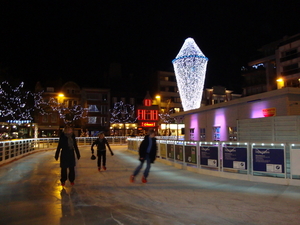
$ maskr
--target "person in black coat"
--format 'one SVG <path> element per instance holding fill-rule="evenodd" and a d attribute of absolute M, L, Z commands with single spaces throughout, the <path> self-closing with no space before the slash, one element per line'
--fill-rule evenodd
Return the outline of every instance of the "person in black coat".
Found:
<path fill-rule="evenodd" d="M 66 127 L 63 132 L 60 136 L 59 141 L 55 155 L 55 158 L 57 161 L 60 155 L 61 178 L 60 181 L 61 181 L 61 185 L 64 186 L 67 179 L 69 179 L 71 185 L 74 185 L 75 175 L 75 164 L 76 166 L 75 157 L 75 152 L 78 160 L 80 159 L 80 154 L 75 138 L 72 127 Z M 69 169 L 69 174 L 67 174 L 67 169 Z"/>
<path fill-rule="evenodd" d="M 146 161 L 147 165 L 145 171 L 144 169 L 144 174 L 142 178 L 142 182 L 145 183 L 147 182 L 147 178 L 149 174 L 152 162 L 153 164 L 156 158 L 157 151 L 157 147 L 155 135 L 155 131 L 153 131 L 151 130 L 148 135 L 145 136 L 144 139 L 140 145 L 139 150 L 139 155 L 140 165 L 136 168 L 134 172 L 130 177 L 130 182 L 133 183 L 135 179 L 135 175 L 136 177 L 142 168 L 145 161 Z"/>
<path fill-rule="evenodd" d="M 101 169 L 101 158 L 102 160 L 103 170 L 106 170 L 106 146 L 107 146 L 112 156 L 114 155 L 106 138 L 105 137 L 103 132 L 102 131 L 99 135 L 99 138 L 95 140 L 92 144 L 91 149 L 93 155 L 94 153 L 94 151 L 93 146 L 96 145 L 97 147 L 97 154 L 98 160 L 97 158 L 98 171 L 102 170 Z"/>

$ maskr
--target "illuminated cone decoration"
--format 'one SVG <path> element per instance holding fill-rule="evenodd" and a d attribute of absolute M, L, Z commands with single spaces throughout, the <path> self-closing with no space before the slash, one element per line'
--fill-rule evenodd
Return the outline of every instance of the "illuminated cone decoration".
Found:
<path fill-rule="evenodd" d="M 205 78 L 206 70 L 208 59 L 202 52 L 195 42 L 193 38 L 187 38 L 175 59 L 172 62 L 173 64 L 180 96 L 182 104 L 184 111 L 200 108 L 203 90 Z"/>

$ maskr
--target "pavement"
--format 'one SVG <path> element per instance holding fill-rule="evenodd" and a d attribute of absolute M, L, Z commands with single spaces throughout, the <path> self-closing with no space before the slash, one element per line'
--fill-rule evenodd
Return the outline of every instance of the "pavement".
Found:
<path fill-rule="evenodd" d="M 225 225 L 266 225 L 296 225 L 300 225 L 300 187 L 228 179 L 204 175 L 176 168 L 157 161 L 153 164 L 146 185 L 141 182 L 142 173 L 138 175 L 135 183 L 130 183 L 128 179 L 139 162 L 136 155 L 127 151 L 127 146 L 112 146 L 115 156 L 107 155 L 107 170 L 98 172 L 96 162 L 90 159 L 90 146 L 80 146 L 82 158 L 77 162 L 75 186 L 71 186 L 68 181 L 63 189 L 60 183 L 60 173 L 59 162 L 54 160 L 54 150 L 43 151 L 32 154 L 0 167 L 0 224 L 11 225 L 33 225 L 37 224 L 64 225 L 115 225 L 163 225 L 167 224 L 182 225 L 212 225 L 216 224 Z"/>

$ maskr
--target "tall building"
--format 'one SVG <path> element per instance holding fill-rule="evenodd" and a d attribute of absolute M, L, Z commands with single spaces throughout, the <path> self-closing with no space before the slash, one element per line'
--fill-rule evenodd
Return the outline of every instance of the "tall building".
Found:
<path fill-rule="evenodd" d="M 82 125 L 82 136 L 95 136 L 100 131 L 104 131 L 108 136 L 110 124 L 109 122 L 110 116 L 109 117 L 110 102 L 110 89 L 94 88 L 83 88 L 82 91 L 81 100 L 84 107 L 88 109 L 87 118 L 83 120 L 84 122 Z"/>
<path fill-rule="evenodd" d="M 259 50 L 260 55 L 256 56 L 256 59 L 248 63 L 248 67 L 242 67 L 242 74 L 244 78 L 243 91 L 243 95 L 246 96 L 266 92 L 273 90 L 280 89 L 284 87 L 300 87 L 300 33 L 289 37 L 287 36 L 281 39 L 271 43 L 265 45 L 261 48 Z"/>
<path fill-rule="evenodd" d="M 276 70 L 276 56 L 275 52 L 281 40 L 280 40 L 264 45 L 258 50 L 259 54 L 256 59 L 249 62 L 247 67 L 242 67 L 242 74 L 244 78 L 243 91 L 243 95 L 246 96 L 265 92 L 277 89 L 276 81 L 277 77 Z"/>
<path fill-rule="evenodd" d="M 174 112 L 179 112 L 183 111 L 183 110 L 178 90 L 175 74 L 174 72 L 161 71 L 157 71 L 156 74 L 156 91 L 155 93 L 159 102 L 158 103 L 160 112 L 165 113 L 171 111 L 169 110 L 174 110 Z"/>
<path fill-rule="evenodd" d="M 280 42 L 276 51 L 277 78 L 278 80 L 278 88 L 287 87 L 300 87 L 300 34 L 299 34 L 289 37 L 284 37 L 282 41 Z"/>

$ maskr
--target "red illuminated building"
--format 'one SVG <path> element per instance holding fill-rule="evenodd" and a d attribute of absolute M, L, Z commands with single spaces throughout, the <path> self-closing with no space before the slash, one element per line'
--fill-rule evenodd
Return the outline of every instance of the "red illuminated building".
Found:
<path fill-rule="evenodd" d="M 150 96 L 149 92 L 147 92 L 147 94 L 144 99 L 143 101 L 143 105 L 139 105 L 137 109 L 138 123 L 138 134 L 141 135 L 145 135 L 149 129 L 153 129 L 157 131 L 159 118 L 158 111 L 158 105 L 152 105 L 153 102 L 151 97 Z"/>

